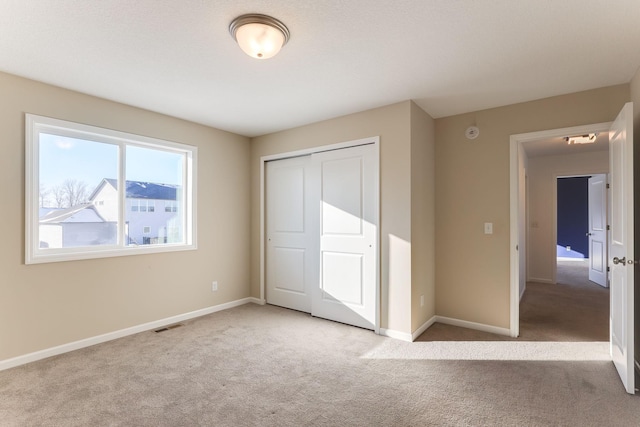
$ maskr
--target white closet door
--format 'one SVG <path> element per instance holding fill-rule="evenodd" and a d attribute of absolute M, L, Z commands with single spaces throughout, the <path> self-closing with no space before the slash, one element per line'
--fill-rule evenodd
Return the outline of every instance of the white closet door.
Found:
<path fill-rule="evenodd" d="M 314 245 L 317 228 L 312 226 L 308 208 L 311 203 L 309 187 L 309 168 L 311 156 L 266 162 L 266 226 L 267 234 L 266 263 L 266 299 L 268 303 L 306 312 L 311 312 L 311 290 L 313 285 L 317 283 L 317 267 L 317 251 Z"/>
<path fill-rule="evenodd" d="M 312 156 L 315 206 L 312 212 L 314 223 L 319 224 L 319 280 L 313 294 L 312 315 L 374 330 L 376 325 L 378 293 L 377 277 L 378 205 L 378 166 L 376 162 L 375 147 L 370 145 L 319 153 Z"/>

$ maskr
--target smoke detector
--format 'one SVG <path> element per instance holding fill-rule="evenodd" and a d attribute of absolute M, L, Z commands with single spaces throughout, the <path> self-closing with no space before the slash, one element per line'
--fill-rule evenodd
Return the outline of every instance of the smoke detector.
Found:
<path fill-rule="evenodd" d="M 470 140 L 472 140 L 476 139 L 479 135 L 479 128 L 476 126 L 471 126 L 466 129 L 465 134 L 466 138 Z"/>

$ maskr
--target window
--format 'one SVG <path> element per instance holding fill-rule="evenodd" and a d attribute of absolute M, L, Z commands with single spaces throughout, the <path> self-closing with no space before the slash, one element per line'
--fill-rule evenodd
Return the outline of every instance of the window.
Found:
<path fill-rule="evenodd" d="M 147 200 L 141 200 L 133 199 L 131 202 L 131 207 L 130 211 L 135 212 L 155 212 L 155 203 L 152 199 L 151 201 Z"/>
<path fill-rule="evenodd" d="M 197 147 L 34 115 L 26 114 L 26 264 L 35 263 L 195 249 L 195 172 Z M 164 203 L 165 211 L 156 212 L 156 203 Z M 175 210 L 166 211 L 167 204 L 175 205 Z"/>
<path fill-rule="evenodd" d="M 174 201 L 169 201 L 165 202 L 165 212 L 177 212 L 177 203 Z"/>

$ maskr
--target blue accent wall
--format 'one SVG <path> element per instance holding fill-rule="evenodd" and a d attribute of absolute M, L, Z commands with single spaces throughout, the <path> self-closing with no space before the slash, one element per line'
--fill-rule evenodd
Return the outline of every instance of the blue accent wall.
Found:
<path fill-rule="evenodd" d="M 588 218 L 588 177 L 576 177 L 572 178 L 557 178 L 557 236 L 558 256 L 571 257 L 579 257 L 588 258 L 589 254 L 587 233 L 589 229 Z M 571 246 L 571 251 L 565 251 L 567 246 Z"/>

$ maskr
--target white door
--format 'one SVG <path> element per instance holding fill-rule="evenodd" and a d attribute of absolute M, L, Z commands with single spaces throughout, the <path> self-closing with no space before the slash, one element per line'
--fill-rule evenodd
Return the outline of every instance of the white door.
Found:
<path fill-rule="evenodd" d="M 635 390 L 634 385 L 634 245 L 633 170 L 633 126 L 632 103 L 627 103 L 614 122 L 609 132 L 610 146 L 610 193 L 611 197 L 610 234 L 610 317 L 610 349 L 612 359 L 627 392 L 633 394 Z"/>
<path fill-rule="evenodd" d="M 311 198 L 309 174 L 310 156 L 266 162 L 266 273 L 266 297 L 267 303 L 307 312 L 311 312 L 311 290 L 316 281 L 315 266 L 317 255 L 314 245 L 317 227 L 314 227 L 308 214 Z"/>
<path fill-rule="evenodd" d="M 312 315 L 374 330 L 376 326 L 378 292 L 377 277 L 378 177 L 377 158 L 373 144 L 356 147 L 314 154 L 312 160 L 314 171 L 313 176 L 318 181 L 314 187 L 318 193 L 316 199 L 319 203 L 314 210 L 319 226 L 319 281 L 313 295 Z"/>
<path fill-rule="evenodd" d="M 607 232 L 606 204 L 607 195 L 606 182 L 606 175 L 602 174 L 591 176 L 588 181 L 588 193 L 589 229 L 588 233 L 589 255 L 589 280 L 603 287 L 607 287 L 607 247 L 606 236 Z"/>

